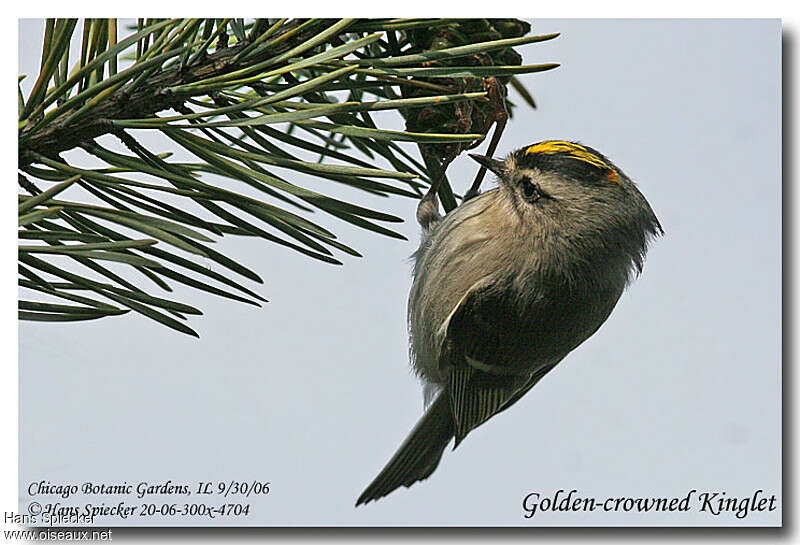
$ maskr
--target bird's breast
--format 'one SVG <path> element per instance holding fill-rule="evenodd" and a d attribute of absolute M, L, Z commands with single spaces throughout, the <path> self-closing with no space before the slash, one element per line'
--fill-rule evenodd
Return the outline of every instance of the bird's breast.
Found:
<path fill-rule="evenodd" d="M 493 300 L 475 321 L 497 322 L 471 331 L 470 335 L 481 335 L 483 331 L 493 331 L 485 341 L 497 343 L 497 351 L 505 356 L 508 365 L 524 372 L 561 359 L 594 332 L 607 318 L 624 288 L 624 279 L 608 282 L 575 282 L 575 275 L 590 275 L 578 265 L 561 262 L 553 268 L 553 256 L 547 256 L 547 242 L 530 235 L 530 230 L 514 223 L 521 221 L 519 215 L 508 209 L 497 190 L 484 194 L 451 212 L 421 246 L 417 256 L 414 280 L 409 298 L 409 326 L 413 365 L 418 374 L 431 382 L 442 383 L 439 358 L 448 319 L 468 293 L 477 287 L 492 284 L 498 286 Z M 590 272 L 597 278 L 604 278 L 604 274 L 595 270 Z"/>

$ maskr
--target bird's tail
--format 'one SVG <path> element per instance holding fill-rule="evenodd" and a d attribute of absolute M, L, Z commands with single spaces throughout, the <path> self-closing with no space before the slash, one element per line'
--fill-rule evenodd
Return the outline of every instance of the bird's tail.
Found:
<path fill-rule="evenodd" d="M 454 425 L 447 392 L 442 391 L 414 428 L 395 454 L 380 473 L 364 491 L 356 502 L 356 506 L 381 498 L 401 486 L 409 487 L 416 482 L 428 478 L 437 467 L 445 449 L 454 435 Z"/>

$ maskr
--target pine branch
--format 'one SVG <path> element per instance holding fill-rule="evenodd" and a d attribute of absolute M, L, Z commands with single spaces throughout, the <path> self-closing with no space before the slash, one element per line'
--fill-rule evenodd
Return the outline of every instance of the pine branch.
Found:
<path fill-rule="evenodd" d="M 479 144 L 493 124 L 502 127 L 507 116 L 506 86 L 515 75 L 546 71 L 558 66 L 552 63 L 525 65 L 514 48 L 555 38 L 556 34 L 526 36 L 531 26 L 515 19 L 428 20 L 424 19 L 256 19 L 139 19 L 128 35 L 118 34 L 115 19 L 86 19 L 80 29 L 77 19 L 47 20 L 39 70 L 26 97 L 18 79 L 18 186 L 19 286 L 45 301 L 20 301 L 20 319 L 69 322 L 135 313 L 186 334 L 198 335 L 181 321 L 201 312 L 189 305 L 151 294 L 155 289 L 172 293 L 174 282 L 232 300 L 258 306 L 267 300 L 239 281 L 264 282 L 256 271 L 213 248 L 211 243 L 225 235 L 249 236 L 334 266 L 361 255 L 314 219 L 314 212 L 390 238 L 405 238 L 390 227 L 403 219 L 326 193 L 324 183 L 313 190 L 300 185 L 298 173 L 374 195 L 420 198 L 425 187 L 435 186 L 447 211 L 458 204 L 445 175 L 448 163 L 461 152 Z M 370 112 L 392 110 L 405 118 L 405 130 L 389 130 L 377 124 Z M 130 129 L 157 131 L 171 143 L 172 149 L 155 150 Z M 83 166 L 64 151 L 79 150 L 96 166 Z M 113 134 L 124 151 L 111 150 L 98 137 Z M 71 42 L 80 40 L 81 52 L 69 71 Z M 192 158 L 187 162 L 170 159 L 176 147 Z M 500 138 L 496 128 L 492 145 Z"/>
<path fill-rule="evenodd" d="M 248 47 L 259 35 L 251 36 L 250 40 L 217 50 L 198 59 L 196 64 L 188 66 L 176 66 L 154 73 L 132 90 L 130 85 L 124 86 L 79 119 L 71 122 L 72 116 L 81 108 L 82 104 L 69 108 L 39 130 L 24 131 L 20 132 L 19 159 L 20 168 L 33 163 L 34 152 L 54 159 L 60 153 L 88 143 L 100 136 L 113 131 L 113 125 L 109 122 L 118 119 L 144 119 L 164 110 L 180 108 L 193 93 L 186 91 L 173 93 L 173 88 L 251 67 L 264 61 L 282 54 L 313 36 L 317 31 L 312 28 L 299 32 L 270 48 L 261 50 L 245 59 L 238 59 L 238 53 Z M 302 24 L 302 19 L 290 22 L 276 33 L 276 37 L 290 33 Z"/>

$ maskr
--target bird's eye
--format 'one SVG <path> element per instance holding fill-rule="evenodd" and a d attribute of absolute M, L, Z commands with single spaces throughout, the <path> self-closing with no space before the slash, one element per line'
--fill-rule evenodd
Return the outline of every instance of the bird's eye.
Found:
<path fill-rule="evenodd" d="M 525 199 L 531 202 L 537 201 L 541 196 L 541 194 L 537 186 L 527 176 L 522 178 L 520 182 L 523 195 Z"/>

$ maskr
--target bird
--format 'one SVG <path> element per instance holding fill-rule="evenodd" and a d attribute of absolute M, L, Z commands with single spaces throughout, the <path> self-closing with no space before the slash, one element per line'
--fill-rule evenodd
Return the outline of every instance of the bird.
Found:
<path fill-rule="evenodd" d="M 575 141 L 546 140 L 514 150 L 503 159 L 471 154 L 472 158 L 497 177 L 497 187 L 482 193 L 476 192 L 444 216 L 439 214 L 436 183 L 421 200 L 416 213 L 422 232 L 420 247 L 414 254 L 413 281 L 408 300 L 408 319 L 412 368 L 423 384 L 426 411 L 391 459 L 357 499 L 356 506 L 382 498 L 401 486 L 408 487 L 429 477 L 437 467 L 447 446 L 454 439 L 454 451 L 471 431 L 516 403 L 568 354 L 596 332 L 607 319 L 627 286 L 641 272 L 651 240 L 665 232 L 648 202 L 629 177 L 598 150 Z"/>

